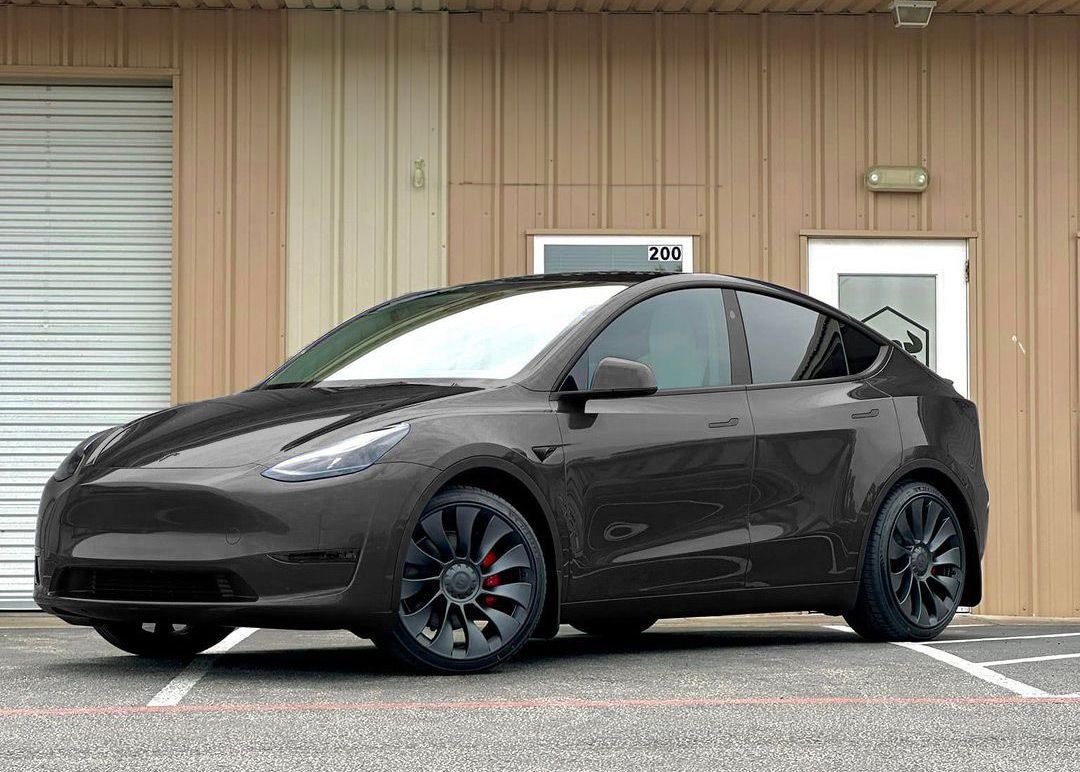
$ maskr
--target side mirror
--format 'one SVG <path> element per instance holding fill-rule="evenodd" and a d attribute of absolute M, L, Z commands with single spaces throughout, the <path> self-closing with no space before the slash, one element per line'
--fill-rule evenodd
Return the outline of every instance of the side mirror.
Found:
<path fill-rule="evenodd" d="M 591 387 L 587 390 L 560 393 L 559 398 L 583 401 L 587 399 L 639 396 L 648 395 L 657 392 L 657 385 L 654 373 L 648 365 L 640 362 L 614 357 L 605 357 L 598 365 L 593 375 Z"/>

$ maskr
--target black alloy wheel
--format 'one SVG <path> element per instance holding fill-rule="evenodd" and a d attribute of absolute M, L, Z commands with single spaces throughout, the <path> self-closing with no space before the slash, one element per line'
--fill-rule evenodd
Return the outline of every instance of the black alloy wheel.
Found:
<path fill-rule="evenodd" d="M 963 593 L 966 565 L 966 550 L 961 521 L 946 497 L 933 486 L 923 483 L 907 483 L 894 490 L 886 500 L 874 525 L 868 545 L 856 608 L 844 616 L 851 627 L 865 637 L 878 640 L 927 640 L 936 637 L 953 618 Z"/>
<path fill-rule="evenodd" d="M 107 642 L 124 651 L 143 657 L 177 659 L 189 659 L 218 643 L 231 633 L 235 628 L 206 625 L 190 625 L 161 622 L 137 623 L 102 622 L 95 625 L 95 629 Z"/>
<path fill-rule="evenodd" d="M 445 672 L 475 672 L 492 667 L 515 653 L 526 642 L 538 622 L 544 599 L 546 574 L 542 550 L 530 524 L 509 502 L 485 490 L 456 486 L 437 495 L 422 514 L 408 542 L 402 572 L 397 624 L 392 632 L 375 642 L 414 667 Z"/>
<path fill-rule="evenodd" d="M 893 596 L 908 621 L 920 627 L 931 628 L 952 614 L 958 604 L 963 566 L 963 545 L 956 518 L 945 502 L 930 494 L 918 494 L 908 500 L 893 525 L 888 546 L 888 570 Z"/>

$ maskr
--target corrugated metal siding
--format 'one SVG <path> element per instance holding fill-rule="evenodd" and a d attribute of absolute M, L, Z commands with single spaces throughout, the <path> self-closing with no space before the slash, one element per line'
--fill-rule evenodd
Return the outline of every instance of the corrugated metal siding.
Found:
<path fill-rule="evenodd" d="M 0 85 L 0 608 L 32 607 L 33 528 L 42 486 L 66 454 L 88 435 L 169 405 L 171 389 L 172 88 Z"/>
<path fill-rule="evenodd" d="M 937 15 L 926 31 L 894 31 L 887 16 L 840 17 L 518 14 L 508 23 L 483 23 L 479 14 L 459 14 L 450 21 L 450 282 L 526 272 L 526 228 L 669 228 L 701 231 L 700 268 L 756 276 L 798 287 L 806 286 L 799 236 L 801 229 L 979 232 L 973 271 L 971 326 L 973 392 L 980 405 L 993 506 L 991 539 L 986 559 L 986 612 L 1080 616 L 1080 375 L 1078 369 L 1076 234 L 1080 217 L 1080 19 Z M 931 189 L 923 196 L 869 194 L 860 177 L 871 164 L 925 164 L 931 171 Z"/>
<path fill-rule="evenodd" d="M 890 0 L 723 0 L 531 0 L 527 4 L 519 0 L 258 0 L 258 8 L 370 10 L 375 11 L 497 11 L 516 12 L 566 11 L 625 13 L 739 13 L 860 14 L 889 11 Z M 937 13 L 954 12 L 996 14 L 1080 14 L 1080 2 L 1076 0 L 938 0 Z M 176 6 L 187 9 L 228 7 L 246 10 L 255 6 L 254 0 L 93 0 L 97 6 L 156 7 Z M 83 5 L 87 0 L 37 0 L 42 3 Z M 4 2 L 28 3 L 32 0 L 0 0 Z"/>
<path fill-rule="evenodd" d="M 289 13 L 289 91 L 290 95 L 287 332 L 288 351 L 293 352 L 340 321 L 384 299 L 414 290 L 438 285 L 445 282 L 445 186 L 444 62 L 445 14 L 351 14 L 305 11 Z M 426 180 L 422 189 L 413 187 L 413 164 L 422 158 Z"/>
<path fill-rule="evenodd" d="M 5 66 L 61 68 L 109 68 L 103 75 L 95 70 L 93 78 L 123 77 L 140 68 L 171 68 L 178 72 L 176 94 L 176 188 L 173 365 L 173 396 L 178 402 L 224 394 L 250 385 L 275 367 L 283 356 L 284 173 L 286 88 L 284 12 L 197 10 L 0 6 L 0 76 Z"/>

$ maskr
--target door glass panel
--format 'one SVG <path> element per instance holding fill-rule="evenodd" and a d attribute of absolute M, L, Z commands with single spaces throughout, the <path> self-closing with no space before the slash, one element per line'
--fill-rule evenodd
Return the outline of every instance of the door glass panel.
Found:
<path fill-rule="evenodd" d="M 645 363 L 653 370 L 659 389 L 672 389 L 726 386 L 731 384 L 730 354 L 722 289 L 696 288 L 668 292 L 647 299 L 631 307 L 605 328 L 590 345 L 571 371 L 563 388 L 567 390 L 588 389 L 598 363 L 605 357 L 616 357 Z"/>
<path fill-rule="evenodd" d="M 839 308 L 881 333 L 932 369 L 936 369 L 937 361 L 937 278 L 933 275 L 867 274 L 842 274 L 838 274 Z"/>
<path fill-rule="evenodd" d="M 776 383 L 813 380 L 847 376 L 848 372 L 838 322 L 809 308 L 768 296 L 755 293 L 737 292 L 749 351 L 753 383 Z"/>

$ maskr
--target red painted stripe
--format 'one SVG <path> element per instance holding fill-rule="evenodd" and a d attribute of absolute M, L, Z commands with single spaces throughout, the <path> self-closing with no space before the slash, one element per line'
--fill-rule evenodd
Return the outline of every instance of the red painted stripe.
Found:
<path fill-rule="evenodd" d="M 0 708 L 0 718 L 172 714 L 224 713 L 280 713 L 314 711 L 345 712 L 445 711 L 478 710 L 561 709 L 676 708 L 708 708 L 750 706 L 783 707 L 826 706 L 972 705 L 999 705 L 1080 704 L 1080 697 L 1070 696 L 1028 697 L 1012 696 L 988 697 L 824 697 L 677 698 L 667 699 L 543 699 L 456 701 L 400 701 L 268 703 L 222 703 L 167 706 L 126 705 L 100 706 Z"/>

